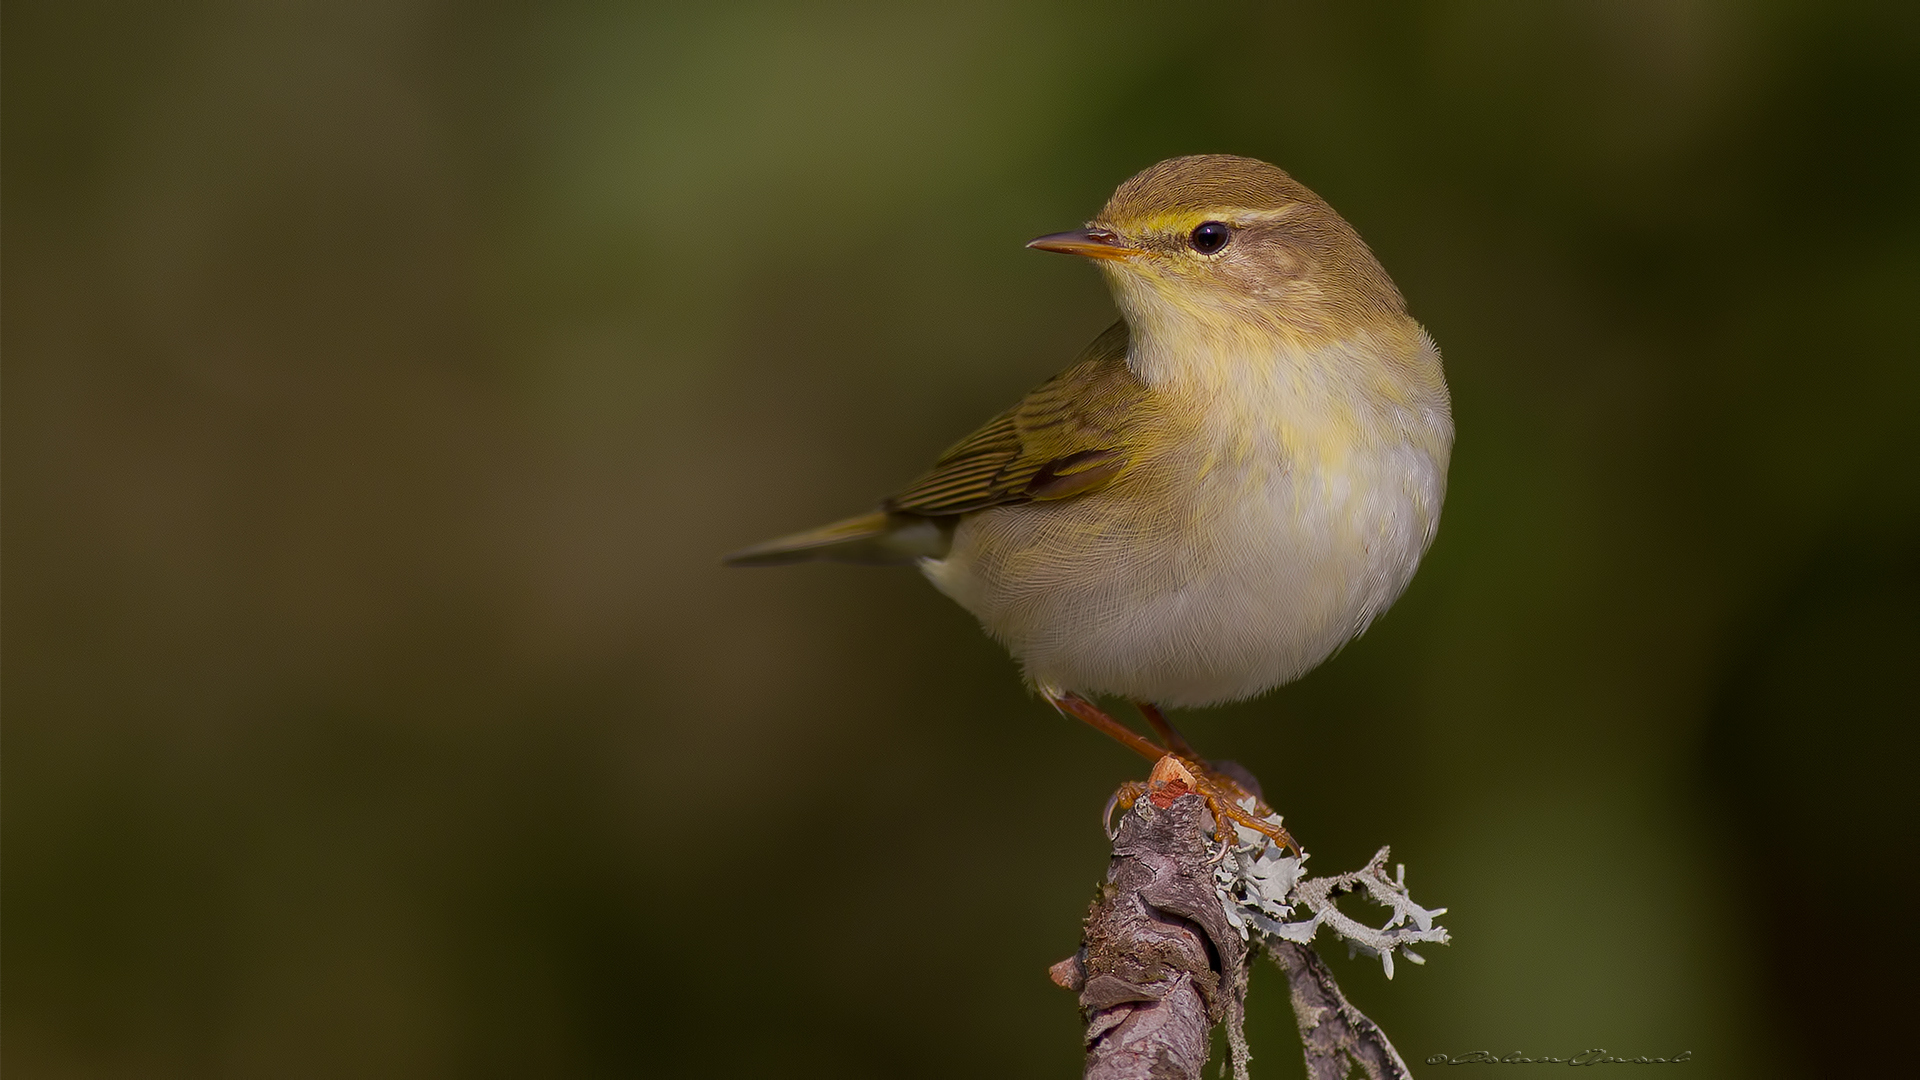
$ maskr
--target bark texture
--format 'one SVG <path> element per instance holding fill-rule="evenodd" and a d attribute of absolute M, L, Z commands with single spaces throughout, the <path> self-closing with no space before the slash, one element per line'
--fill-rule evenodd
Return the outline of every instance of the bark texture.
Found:
<path fill-rule="evenodd" d="M 1309 945 L 1280 941 L 1270 948 L 1277 963 L 1286 971 L 1290 985 L 1290 999 L 1302 1040 L 1310 1080 L 1344 1080 L 1349 1074 L 1349 1061 L 1360 1066 L 1370 1080 L 1401 1080 L 1412 1075 L 1379 1027 L 1347 1001 L 1327 966 Z"/>
<path fill-rule="evenodd" d="M 1081 951 L 1050 969 L 1054 982 L 1079 993 L 1086 1029 L 1088 1080 L 1199 1080 L 1207 1060 L 1211 1027 L 1225 1023 L 1235 1077 L 1245 1080 L 1248 1057 L 1243 1029 L 1250 951 L 1239 931 L 1227 920 L 1216 886 L 1212 818 L 1201 796 L 1156 788 L 1133 804 L 1114 836 L 1108 876 L 1086 917 Z M 1347 1001 L 1330 971 L 1309 945 L 1276 940 L 1269 947 L 1287 975 L 1310 1078 L 1340 1080 L 1357 1064 L 1371 1080 L 1396 1080 L 1412 1075 L 1379 1028 Z"/>
<path fill-rule="evenodd" d="M 1107 1080 L 1198 1078 L 1207 1059 L 1211 1026 L 1229 1018 L 1238 1020 L 1245 993 L 1247 949 L 1238 932 L 1227 922 L 1214 888 L 1208 833 L 1212 821 L 1200 796 L 1188 794 L 1162 807 L 1142 798 L 1123 819 L 1114 840 L 1108 878 L 1087 915 L 1081 952 L 1053 968 L 1054 980 L 1078 992 L 1087 1024 L 1087 1078 Z"/>

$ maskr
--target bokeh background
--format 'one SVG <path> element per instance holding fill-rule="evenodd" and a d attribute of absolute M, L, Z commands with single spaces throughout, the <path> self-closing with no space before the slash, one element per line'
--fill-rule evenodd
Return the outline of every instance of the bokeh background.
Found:
<path fill-rule="evenodd" d="M 1004 654 L 912 572 L 829 567 L 724 572 L 721 552 L 863 508 L 1058 366 L 1113 317 L 1093 271 L 1020 244 L 1090 217 L 1118 181 L 1166 155 L 1230 150 L 1282 163 L 1358 225 L 1445 350 L 1461 434 L 1439 543 L 1399 607 L 1322 671 L 1263 700 L 1182 718 L 1201 746 L 1253 768 L 1327 872 L 1391 843 L 1421 901 L 1448 906 L 1456 943 L 1394 979 L 1336 956 L 1346 987 L 1405 1053 L 1695 1053 L 1689 1076 L 1877 1074 L 1914 952 L 1912 784 L 1919 436 L 1920 8 L 1831 2 L 1184 4 L 477 5 L 331 0 L 277 3 L 8 3 L 4 17 L 4 1063 L 10 1076 L 1068 1076 L 1078 1068 L 1078 1018 L 1044 970 L 1071 951 L 1105 858 L 1098 808 L 1142 764 L 1027 697 Z M 1263 967 L 1250 1006 L 1260 1076 L 1301 1073 L 1280 977 Z"/>

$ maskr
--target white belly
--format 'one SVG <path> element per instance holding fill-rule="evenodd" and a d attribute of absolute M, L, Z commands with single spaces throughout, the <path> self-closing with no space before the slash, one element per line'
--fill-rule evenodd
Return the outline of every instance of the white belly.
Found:
<path fill-rule="evenodd" d="M 1268 454 L 1161 464 L 1131 472 L 1105 491 L 1067 500 L 997 508 L 974 514 L 958 525 L 948 557 L 922 563 L 936 586 L 972 612 L 1020 661 L 1030 682 L 1046 690 L 1114 695 L 1171 706 L 1198 706 L 1248 698 L 1302 676 L 1357 634 L 1404 590 L 1433 535 L 1444 491 L 1446 463 L 1411 441 L 1367 448 L 1345 447 L 1334 461 Z"/>

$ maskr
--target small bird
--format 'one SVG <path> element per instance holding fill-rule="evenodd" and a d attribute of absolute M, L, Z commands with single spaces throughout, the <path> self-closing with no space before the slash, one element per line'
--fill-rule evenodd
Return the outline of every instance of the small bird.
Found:
<path fill-rule="evenodd" d="M 1077 361 L 948 451 L 926 474 L 867 514 L 749 548 L 725 560 L 740 567 L 818 560 L 915 565 L 1009 649 L 1044 698 L 1152 759 L 1171 752 L 1204 766 L 1159 710 L 1241 701 L 1299 678 L 1360 633 L 1405 590 L 1436 533 L 1454 430 L 1440 354 L 1364 241 L 1332 207 L 1281 169 L 1253 158 L 1202 154 L 1162 161 L 1124 182 L 1087 228 L 1038 237 L 1028 247 L 1087 257 L 1105 274 L 1122 319 L 1092 341 Z M 1168 744 L 1160 748 L 1094 706 L 1097 695 L 1131 699 Z M 1235 804 L 1244 793 L 1211 768 L 1205 771 Z"/>

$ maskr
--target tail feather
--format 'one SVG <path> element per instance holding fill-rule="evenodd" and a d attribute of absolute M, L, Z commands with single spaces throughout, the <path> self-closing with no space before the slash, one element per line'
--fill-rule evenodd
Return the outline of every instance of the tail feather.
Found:
<path fill-rule="evenodd" d="M 932 519 L 889 514 L 883 511 L 860 516 L 762 543 L 725 556 L 722 563 L 729 566 L 771 566 L 810 561 L 831 561 L 873 565 L 907 565 L 926 557 L 943 557 L 948 549 L 951 531 Z"/>

